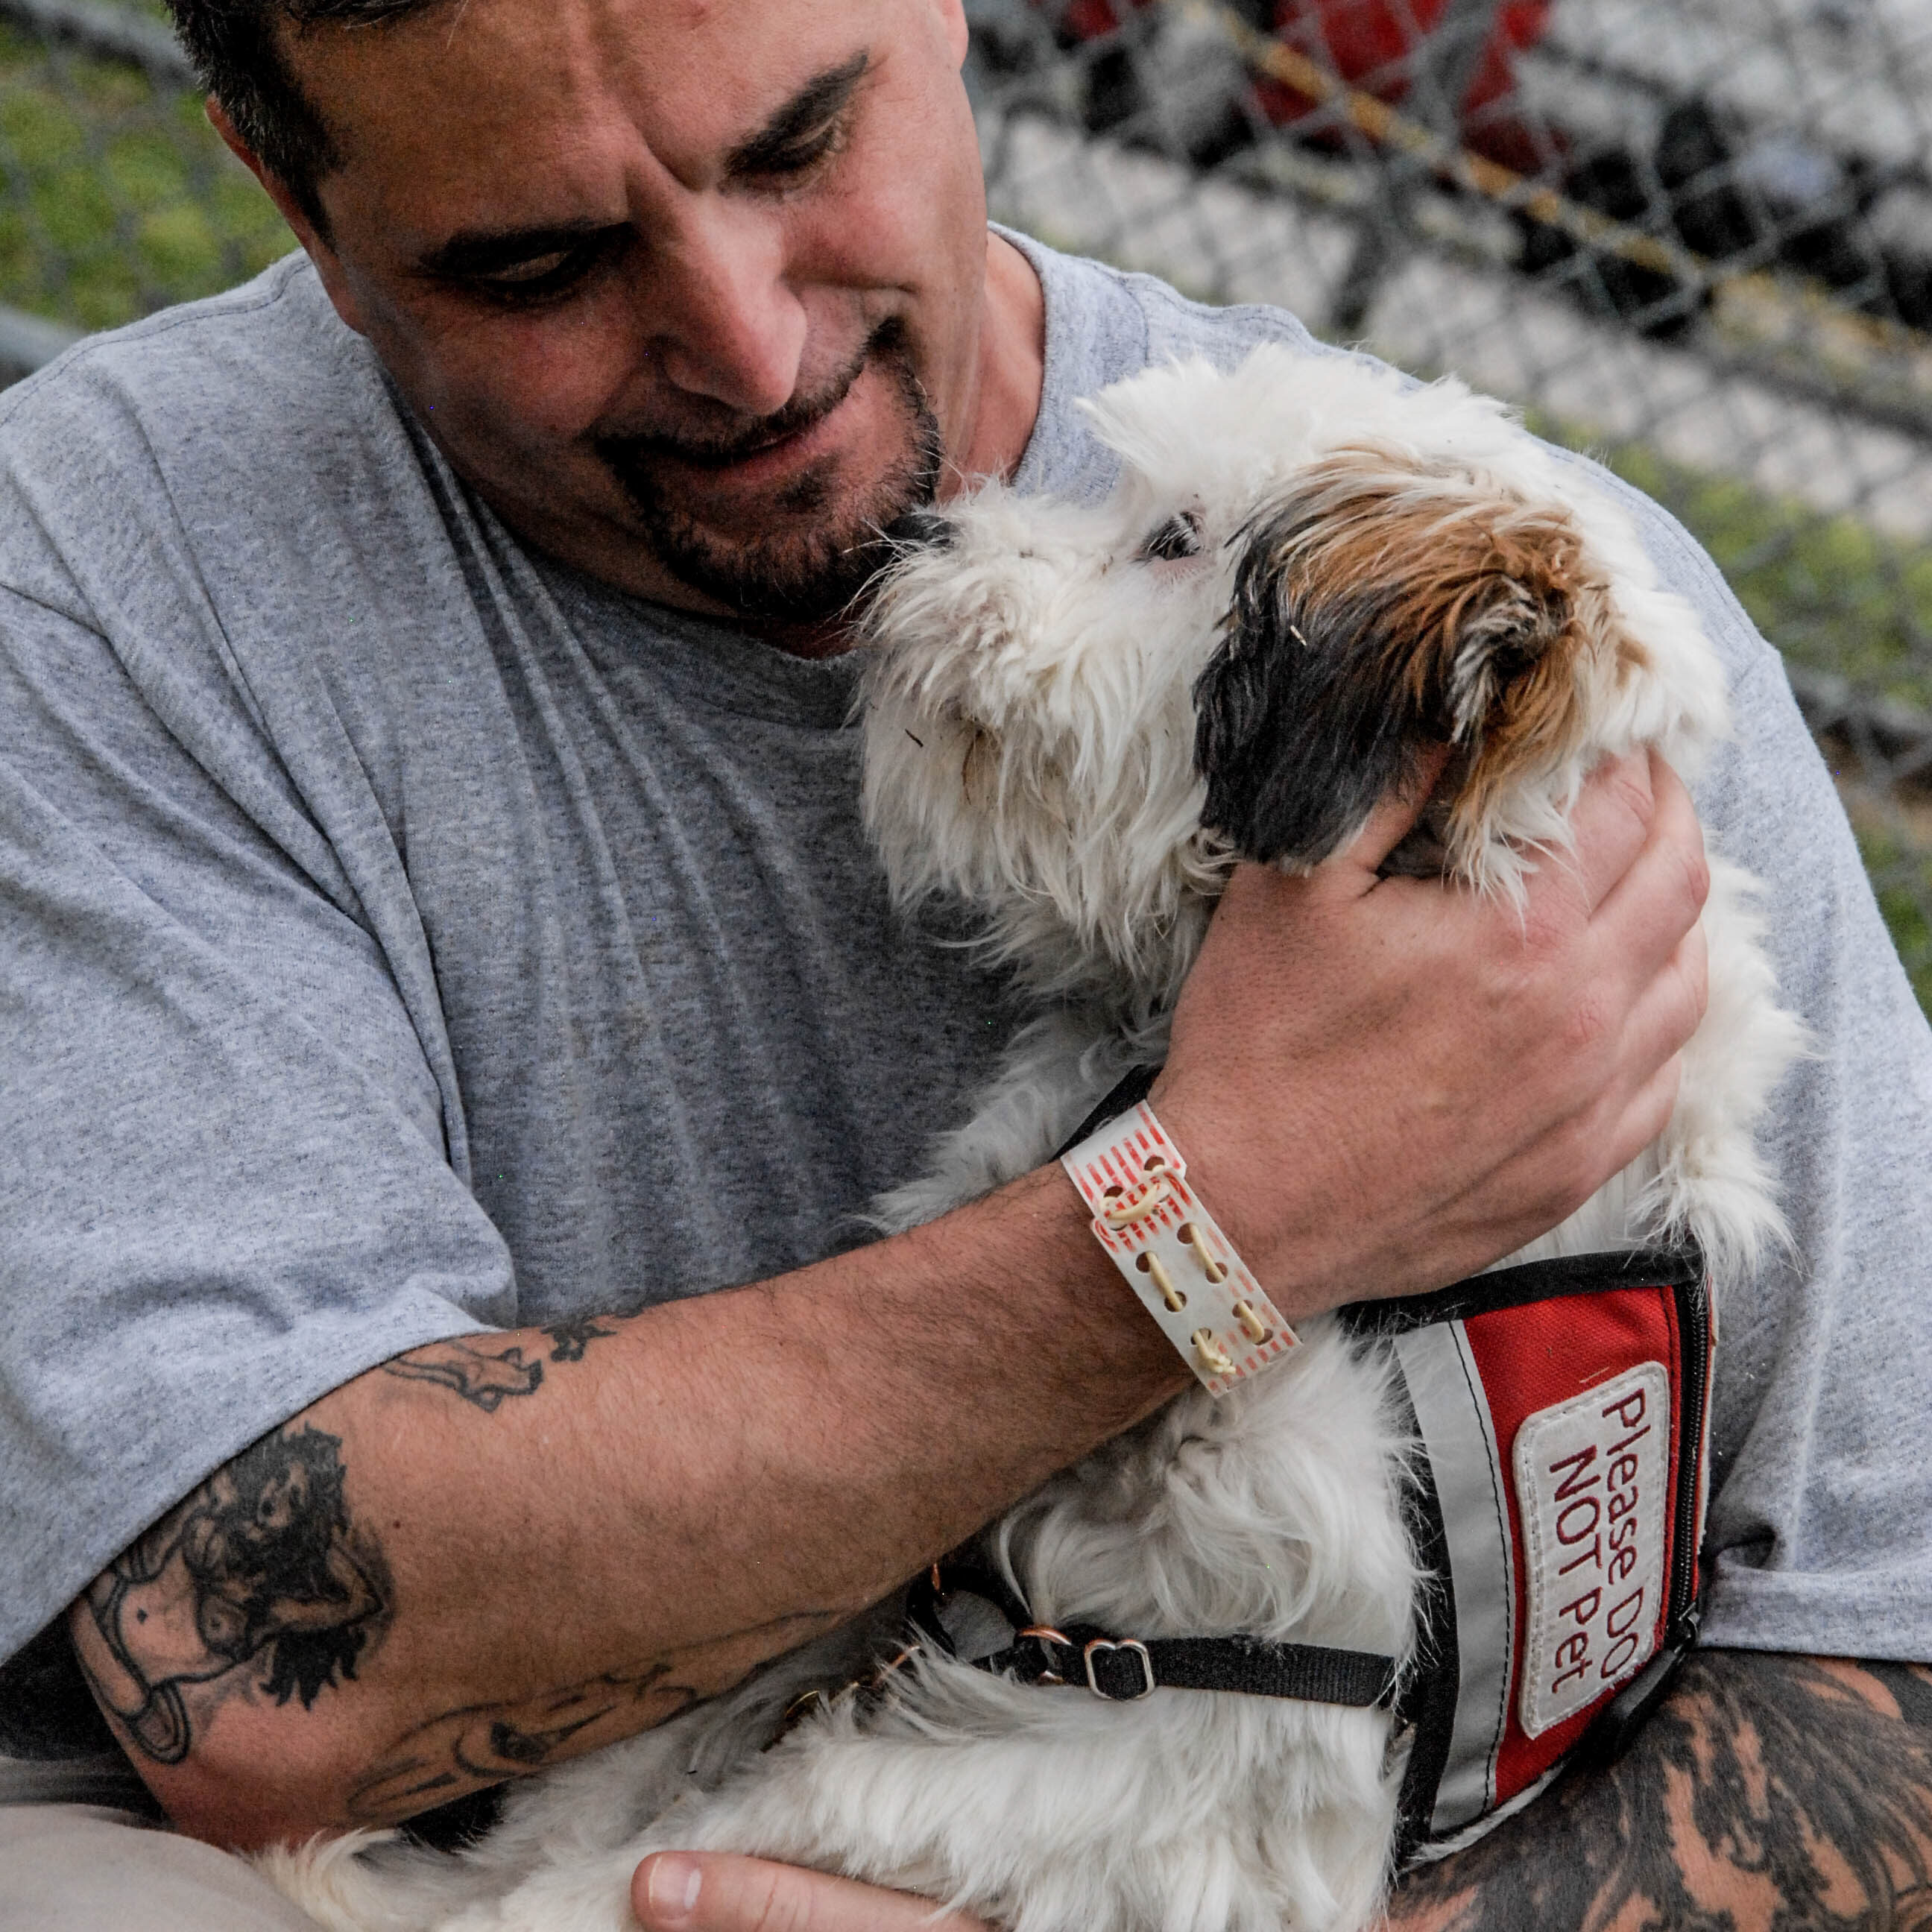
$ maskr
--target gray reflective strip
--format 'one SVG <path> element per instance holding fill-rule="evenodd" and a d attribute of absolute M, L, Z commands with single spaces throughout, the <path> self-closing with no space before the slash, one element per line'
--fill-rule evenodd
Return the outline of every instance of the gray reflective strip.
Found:
<path fill-rule="evenodd" d="M 1505 1727 L 1514 1638 L 1514 1579 L 1507 1492 L 1491 1418 L 1460 1321 L 1420 1328 L 1395 1338 L 1394 1346 L 1432 1467 L 1448 1547 L 1459 1661 L 1458 1699 L 1448 1757 L 1438 1786 L 1431 1828 L 1437 1834 L 1458 1829 L 1479 1817 L 1495 1803 L 1495 1760 Z"/>

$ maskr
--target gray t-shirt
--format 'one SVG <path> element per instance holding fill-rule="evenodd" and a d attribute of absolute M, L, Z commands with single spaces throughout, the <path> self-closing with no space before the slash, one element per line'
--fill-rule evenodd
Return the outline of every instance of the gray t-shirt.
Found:
<path fill-rule="evenodd" d="M 854 1211 L 916 1170 L 1014 1023 L 1004 990 L 940 930 L 896 920 L 860 830 L 850 703 L 856 664 L 794 661 L 724 627 L 638 602 L 530 555 L 447 470 L 298 256 L 236 292 L 86 344 L 0 400 L 0 1657 L 20 1647 L 146 1525 L 254 1438 L 378 1360 L 440 1336 L 694 1294 L 806 1263 L 854 1240 Z M 1917 1446 L 1932 1376 L 1932 1040 L 1896 964 L 1834 795 L 1771 653 L 1683 532 L 1646 506 L 1642 526 L 1668 579 L 1699 605 L 1730 668 L 1741 729 L 1699 800 L 1724 848 L 1764 877 L 1782 981 L 1822 1046 L 1784 1089 L 1772 1138 L 1798 1246 L 1726 1310 L 1716 1414 L 1714 1642 L 1892 1658 L 1932 1657 L 1932 1492 Z M 1277 311 L 1201 308 L 1162 286 L 1028 246 L 1046 289 L 1046 394 L 1018 480 L 1026 488 L 1094 494 L 1112 478 L 1074 400 L 1178 354 L 1231 362 L 1264 338 L 1325 354 Z"/>

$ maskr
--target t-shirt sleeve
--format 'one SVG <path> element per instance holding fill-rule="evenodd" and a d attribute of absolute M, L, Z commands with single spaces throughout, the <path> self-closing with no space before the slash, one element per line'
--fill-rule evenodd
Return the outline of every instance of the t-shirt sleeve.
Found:
<path fill-rule="evenodd" d="M 1932 1391 L 1932 1035 L 1898 963 L 1831 778 L 1796 706 L 1781 668 L 1700 549 L 1671 520 L 1637 499 L 1652 550 L 1672 586 L 1694 600 L 1730 670 L 1736 733 L 1696 793 L 1712 844 L 1756 874 L 1782 998 L 1812 1030 L 1813 1053 L 1792 1069 L 1774 1100 L 1762 1141 L 1777 1176 L 1792 1244 L 1723 1306 L 1713 1442 L 1712 1574 L 1705 1640 L 1717 1646 L 1916 1660 L 1932 1660 L 1932 1466 L 1922 1450 L 1923 1420 Z"/>
<path fill-rule="evenodd" d="M 0 1658 L 24 1642 L 146 1525 L 246 1444 L 342 1382 L 402 1349 L 505 1320 L 514 1310 L 509 1256 L 451 1162 L 451 1104 L 381 944 L 286 771 L 217 665 L 153 667 L 140 678 L 76 610 L 0 592 L 0 1516 L 8 1526 L 0 1577 Z M 188 742 L 164 721 L 168 676 L 207 681 L 192 704 L 200 736 Z"/>

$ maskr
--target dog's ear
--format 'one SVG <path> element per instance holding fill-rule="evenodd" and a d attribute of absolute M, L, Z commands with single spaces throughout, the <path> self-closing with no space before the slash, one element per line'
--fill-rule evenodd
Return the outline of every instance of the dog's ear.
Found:
<path fill-rule="evenodd" d="M 1580 729 L 1583 661 L 1600 644 L 1633 653 L 1636 646 L 1618 635 L 1605 586 L 1586 569 L 1580 533 L 1560 506 L 1526 505 L 1478 478 L 1424 469 L 1382 452 L 1352 449 L 1314 466 L 1246 527 L 1222 644 L 1196 684 L 1196 764 L 1208 787 L 1203 822 L 1247 858 L 1313 866 L 1352 836 L 1381 799 L 1408 782 L 1425 746 L 1452 746 L 1444 838 L 1453 866 L 1468 870 L 1502 788 L 1560 762 Z"/>

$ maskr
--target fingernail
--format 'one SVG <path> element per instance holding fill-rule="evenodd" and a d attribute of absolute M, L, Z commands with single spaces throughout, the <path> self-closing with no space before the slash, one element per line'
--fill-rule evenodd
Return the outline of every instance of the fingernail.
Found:
<path fill-rule="evenodd" d="M 700 1862 L 682 1853 L 661 1853 L 653 1862 L 646 1883 L 646 1900 L 652 1924 L 661 1928 L 682 1924 L 693 1916 L 703 1880 Z"/>

